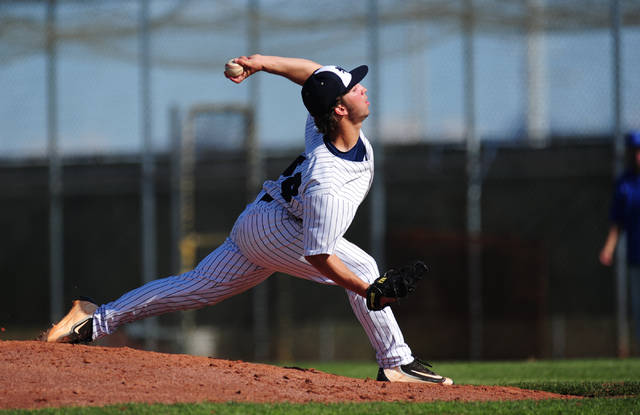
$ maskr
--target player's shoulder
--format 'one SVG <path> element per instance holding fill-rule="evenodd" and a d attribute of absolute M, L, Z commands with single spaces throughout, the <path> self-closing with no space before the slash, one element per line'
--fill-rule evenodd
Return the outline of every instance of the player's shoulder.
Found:
<path fill-rule="evenodd" d="M 339 166 L 337 164 L 337 158 L 331 154 L 323 143 L 321 143 L 314 147 L 307 155 L 306 174 L 311 178 L 323 182 L 328 178 L 330 178 L 338 174 L 339 170 Z"/>

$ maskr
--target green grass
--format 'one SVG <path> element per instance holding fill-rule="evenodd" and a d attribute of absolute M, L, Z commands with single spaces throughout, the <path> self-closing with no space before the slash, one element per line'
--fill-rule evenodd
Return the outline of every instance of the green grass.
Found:
<path fill-rule="evenodd" d="M 438 373 L 450 376 L 459 384 L 486 385 L 505 385 L 579 395 L 587 398 L 576 400 L 558 400 L 468 403 L 452 402 L 420 403 L 309 404 L 250 404 L 240 403 L 156 405 L 129 404 L 94 408 L 78 408 L 44 409 L 32 411 L 20 410 L 0 411 L 0 415 L 13 414 L 83 414 L 91 415 L 108 414 L 246 414 L 250 415 L 265 414 L 350 414 L 565 414 L 640 414 L 640 359 L 599 359 L 593 360 L 486 362 L 459 362 L 435 363 L 434 368 Z M 283 365 L 317 369 L 325 372 L 358 378 L 374 378 L 378 369 L 375 363 L 346 362 L 342 363 L 297 362 Z"/>
<path fill-rule="evenodd" d="M 445 402 L 431 403 L 376 403 L 354 404 L 251 404 L 241 403 L 207 404 L 145 405 L 140 404 L 118 405 L 99 408 L 79 408 L 45 409 L 33 411 L 2 411 L 1 414 L 71 414 L 75 415 L 130 414 L 150 415 L 163 414 L 169 415 L 204 414 L 224 415 L 228 414 L 257 415 L 263 414 L 276 415 L 320 414 L 325 415 L 346 415 L 405 414 L 409 415 L 426 414 L 468 414 L 472 415 L 495 414 L 562 414 L 603 415 L 640 414 L 640 403 L 639 399 L 625 398 L 616 399 L 606 398 L 596 398 L 577 401 L 561 401 L 557 400 L 541 401 L 490 402 L 474 403 Z"/>
<path fill-rule="evenodd" d="M 436 372 L 454 378 L 460 384 L 504 385 L 519 382 L 564 381 L 573 382 L 588 379 L 605 382 L 640 381 L 640 359 L 589 359 L 585 360 L 532 361 L 490 362 L 433 362 L 433 368 Z M 322 371 L 357 378 L 375 378 L 378 369 L 375 362 L 298 362 L 296 366 L 307 368 L 312 367 Z"/>
<path fill-rule="evenodd" d="M 500 362 L 481 362 L 471 363 L 467 362 L 439 363 L 433 366 L 437 373 L 451 377 L 458 384 L 515 386 L 527 389 L 543 390 L 557 393 L 583 396 L 587 397 L 640 396 L 640 359 L 591 359 L 587 360 L 537 361 Z M 316 368 L 322 371 L 357 378 L 375 378 L 377 367 L 374 363 L 367 362 L 331 363 L 317 363 L 305 362 L 297 366 Z"/>

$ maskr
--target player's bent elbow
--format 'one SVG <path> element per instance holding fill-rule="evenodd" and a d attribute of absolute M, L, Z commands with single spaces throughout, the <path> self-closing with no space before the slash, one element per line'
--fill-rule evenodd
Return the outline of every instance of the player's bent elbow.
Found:
<path fill-rule="evenodd" d="M 305 256 L 305 258 L 309 263 L 315 267 L 318 267 L 323 265 L 327 263 L 329 256 L 328 254 L 315 254 L 317 255 L 313 255 Z"/>

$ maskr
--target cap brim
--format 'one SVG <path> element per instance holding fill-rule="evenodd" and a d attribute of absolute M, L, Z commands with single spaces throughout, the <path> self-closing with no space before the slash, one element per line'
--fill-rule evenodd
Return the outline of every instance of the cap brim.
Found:
<path fill-rule="evenodd" d="M 368 72 L 368 66 L 366 65 L 361 65 L 350 71 L 350 73 L 352 77 L 351 81 L 347 87 L 347 90 L 350 90 L 364 78 Z"/>

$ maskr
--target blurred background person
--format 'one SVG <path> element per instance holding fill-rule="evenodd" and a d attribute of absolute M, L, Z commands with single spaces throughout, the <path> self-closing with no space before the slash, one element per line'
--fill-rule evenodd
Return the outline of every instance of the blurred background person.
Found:
<path fill-rule="evenodd" d="M 632 131 L 626 135 L 627 161 L 625 171 L 616 179 L 613 195 L 610 214 L 611 224 L 605 243 L 600 253 L 600 261 L 603 265 L 610 266 L 613 262 L 614 252 L 622 232 L 626 232 L 627 244 L 627 262 L 630 285 L 632 310 L 637 345 L 640 344 L 640 131 Z"/>

